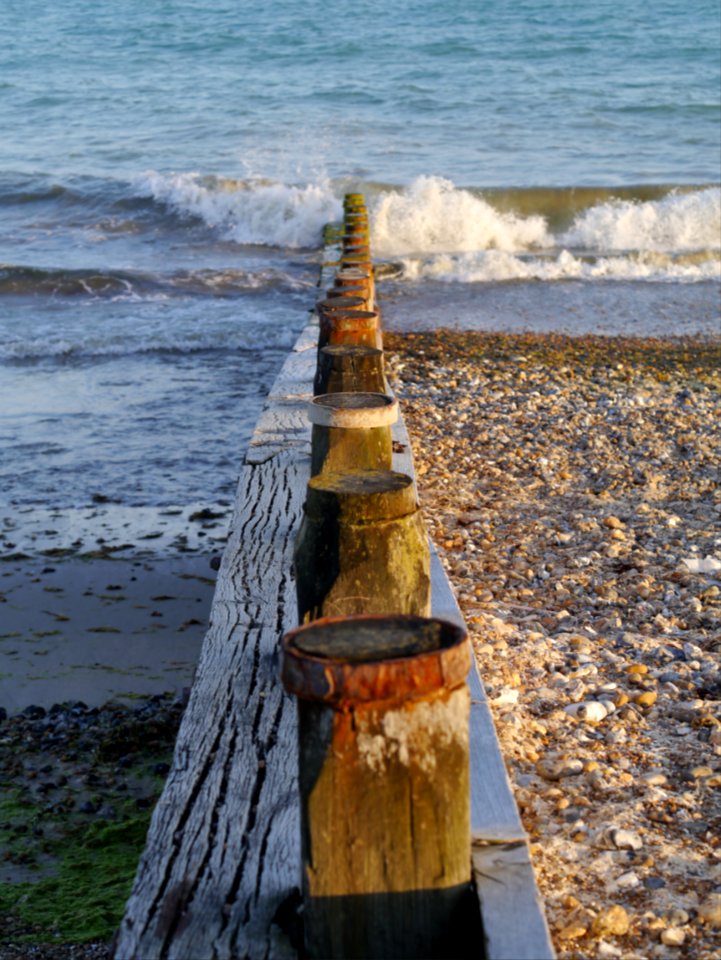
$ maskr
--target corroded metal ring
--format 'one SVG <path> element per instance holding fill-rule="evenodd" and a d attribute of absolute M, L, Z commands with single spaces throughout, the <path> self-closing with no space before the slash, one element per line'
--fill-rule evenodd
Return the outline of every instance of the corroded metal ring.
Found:
<path fill-rule="evenodd" d="M 340 706 L 360 702 L 395 700 L 424 697 L 444 689 L 452 689 L 465 682 L 471 663 L 470 649 L 465 628 L 445 620 L 408 615 L 363 615 L 343 618 L 323 618 L 289 632 L 283 637 L 282 681 L 287 691 L 302 699 L 318 701 Z"/>

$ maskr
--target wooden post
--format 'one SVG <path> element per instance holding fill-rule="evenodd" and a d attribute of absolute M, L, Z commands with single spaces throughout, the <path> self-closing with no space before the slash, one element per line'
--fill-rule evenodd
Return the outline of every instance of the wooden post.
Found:
<path fill-rule="evenodd" d="M 315 396 L 332 393 L 360 391 L 370 393 L 384 393 L 386 389 L 383 358 L 383 351 L 375 347 L 340 345 L 322 347 L 318 353 L 318 359 L 313 391 Z"/>
<path fill-rule="evenodd" d="M 366 229 L 370 226 L 369 218 L 367 213 L 359 212 L 346 212 L 344 219 L 344 223 L 346 227 Z"/>
<path fill-rule="evenodd" d="M 464 628 L 439 620 L 393 616 L 321 620 L 284 637 L 282 675 L 285 688 L 298 697 L 302 875 L 305 954 L 308 958 L 452 958 L 478 956 L 478 910 L 471 892 L 468 729 L 470 700 L 466 678 L 472 661 Z"/>
<path fill-rule="evenodd" d="M 378 469 L 389 470 L 392 465 L 392 448 L 391 425 L 398 419 L 398 402 L 391 396 L 374 393 L 351 392 L 330 394 L 314 398 L 309 405 L 309 418 L 312 425 L 311 448 L 311 477 L 322 471 L 339 471 L 359 469 Z"/>
<path fill-rule="evenodd" d="M 367 251 L 363 254 L 357 254 L 353 252 L 349 254 L 343 253 L 339 262 L 341 271 L 352 269 L 360 270 L 367 275 L 372 298 L 375 302 L 375 281 L 372 261 L 370 255 Z"/>
<path fill-rule="evenodd" d="M 377 311 L 366 311 L 353 309 L 345 310 L 340 309 L 330 312 L 320 312 L 319 348 L 334 344 L 365 345 L 379 348 L 379 316 Z"/>
<path fill-rule="evenodd" d="M 430 611 L 430 556 L 428 539 L 412 479 L 407 475 L 387 470 L 359 470 L 353 473 L 323 472 L 309 480 L 303 516 L 294 549 L 294 564 L 299 622 L 304 623 L 326 616 L 345 616 L 364 613 L 411 613 L 426 616 Z"/>
<path fill-rule="evenodd" d="M 362 285 L 348 285 L 329 288 L 326 293 L 327 300 L 335 300 L 339 298 L 347 298 L 362 299 L 363 306 L 356 308 L 364 310 L 372 310 L 375 306 L 372 300 L 370 285 L 366 283 Z"/>
<path fill-rule="evenodd" d="M 359 268 L 344 267 L 337 271 L 334 280 L 334 287 L 354 286 L 368 284 L 370 278 L 369 273 Z"/>
<path fill-rule="evenodd" d="M 345 193 L 344 202 L 344 210 L 357 209 L 365 209 L 365 196 L 361 193 L 354 192 Z"/>
<path fill-rule="evenodd" d="M 372 261 L 366 248 L 366 252 L 358 254 L 351 252 L 342 252 L 340 259 L 341 268 L 352 267 L 359 268 L 368 272 L 373 280 Z"/>
<path fill-rule="evenodd" d="M 368 226 L 364 226 L 359 223 L 346 221 L 342 238 L 343 242 L 370 245 L 370 234 Z"/>
<path fill-rule="evenodd" d="M 342 243 L 342 247 L 343 255 L 351 257 L 361 258 L 365 258 L 370 261 L 370 245 L 355 239 L 348 240 L 344 239 Z"/>
<path fill-rule="evenodd" d="M 336 273 L 333 287 L 327 292 L 328 299 L 340 294 L 354 293 L 358 296 L 364 298 L 369 305 L 365 309 L 373 309 L 374 286 L 371 269 L 343 266 Z"/>

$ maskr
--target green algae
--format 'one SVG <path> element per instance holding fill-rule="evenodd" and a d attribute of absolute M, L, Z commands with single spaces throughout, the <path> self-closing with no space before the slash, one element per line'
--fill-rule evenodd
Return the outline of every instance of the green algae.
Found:
<path fill-rule="evenodd" d="M 153 699 L 137 696 L 144 704 L 138 711 L 118 703 L 108 704 L 95 716 L 90 710 L 80 716 L 60 711 L 65 720 L 54 729 L 21 714 L 3 721 L 0 748 L 0 956 L 3 945 L 109 943 L 120 923 L 145 842 L 148 826 L 170 764 L 182 707 L 166 695 Z M 63 732 L 57 742 L 47 738 L 53 729 Z"/>
<path fill-rule="evenodd" d="M 16 942 L 37 942 L 41 940 L 69 942 L 81 942 L 110 939 L 119 924 L 144 844 L 151 813 L 149 809 L 119 822 L 95 823 L 69 830 L 62 838 L 45 842 L 43 853 L 57 857 L 56 870 L 49 876 L 41 876 L 38 880 L 0 884 L 0 915 L 13 918 L 13 926 L 28 929 L 15 938 Z M 9 848 L 17 863 L 28 862 L 14 843 Z"/>

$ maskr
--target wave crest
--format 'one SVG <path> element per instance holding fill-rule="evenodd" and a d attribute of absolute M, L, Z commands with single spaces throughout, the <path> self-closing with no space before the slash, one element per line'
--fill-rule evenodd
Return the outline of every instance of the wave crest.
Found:
<path fill-rule="evenodd" d="M 441 254 L 428 258 L 405 259 L 401 261 L 403 278 L 411 280 L 431 279 L 447 282 L 465 283 L 519 281 L 600 280 L 635 280 L 685 282 L 721 279 L 721 258 L 710 251 L 693 255 L 673 257 L 667 254 L 652 252 L 636 253 L 629 256 L 614 256 L 592 257 L 575 255 L 563 249 L 558 255 L 545 257 L 519 256 L 507 251 L 474 252 L 457 256 Z"/>
<path fill-rule="evenodd" d="M 614 200 L 594 206 L 578 217 L 569 230 L 559 238 L 559 243 L 568 246 L 585 248 L 590 250 L 615 251 L 625 250 L 675 252 L 708 249 L 721 250 L 721 189 L 708 188 L 697 192 L 680 194 L 673 192 L 660 200 L 641 202 Z"/>
<path fill-rule="evenodd" d="M 391 257 L 417 253 L 454 253 L 493 249 L 515 251 L 553 245 L 545 220 L 542 216 L 521 217 L 513 213 L 500 212 L 483 199 L 466 190 L 456 188 L 453 183 L 443 178 L 429 176 L 419 178 L 403 191 L 381 194 L 374 203 L 372 211 L 374 249 L 381 256 Z"/>
<path fill-rule="evenodd" d="M 320 246 L 324 224 L 340 217 L 342 208 L 330 185 L 323 182 L 297 186 L 261 180 L 241 180 L 205 176 L 195 173 L 167 175 L 151 172 L 137 181 L 136 188 L 140 196 L 148 196 L 171 209 L 177 216 L 198 218 L 209 228 L 221 231 L 224 238 L 240 244 L 301 248 Z"/>

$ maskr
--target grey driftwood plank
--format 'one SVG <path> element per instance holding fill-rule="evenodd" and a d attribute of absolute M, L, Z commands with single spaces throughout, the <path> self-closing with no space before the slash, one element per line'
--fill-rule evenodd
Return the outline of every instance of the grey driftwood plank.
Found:
<path fill-rule="evenodd" d="M 310 427 L 298 419 L 308 395 L 280 404 L 286 385 L 306 381 L 307 351 L 293 351 L 275 383 L 267 405 L 274 413 L 261 419 L 240 478 L 236 506 L 211 612 L 212 623 L 204 642 L 191 695 L 178 736 L 172 770 L 152 819 L 148 839 L 118 936 L 115 957 L 142 960 L 165 957 L 192 960 L 216 958 L 295 958 L 296 952 L 273 918 L 282 903 L 297 886 L 300 857 L 295 748 L 296 728 L 295 705 L 278 682 L 278 647 L 280 635 L 297 624 L 296 603 L 291 573 L 292 550 L 309 472 Z M 258 462 L 253 456 L 263 447 L 269 455 Z"/>

